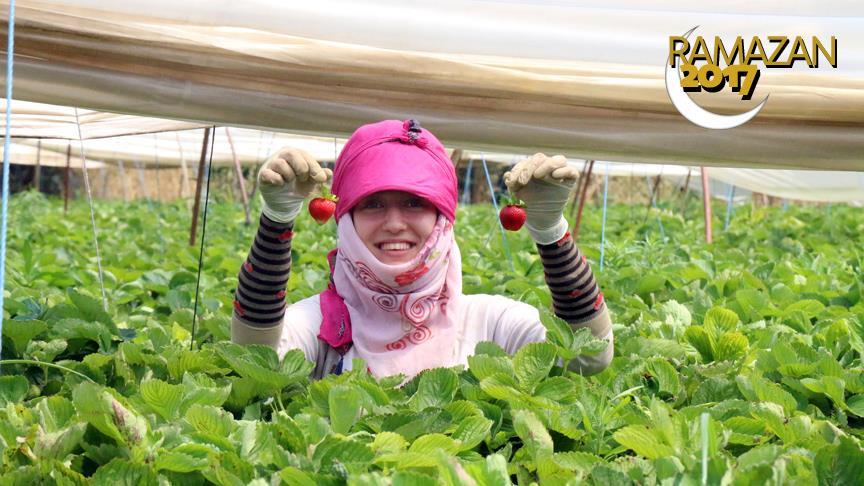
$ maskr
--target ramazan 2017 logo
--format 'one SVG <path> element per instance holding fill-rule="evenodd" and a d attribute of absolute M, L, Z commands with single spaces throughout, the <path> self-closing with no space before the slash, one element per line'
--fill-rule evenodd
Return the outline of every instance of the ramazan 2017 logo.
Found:
<path fill-rule="evenodd" d="M 791 68 L 796 62 L 805 64 L 810 68 L 819 68 L 821 55 L 831 67 L 837 68 L 837 39 L 832 35 L 828 44 L 813 35 L 809 43 L 801 36 L 794 37 L 771 35 L 761 38 L 755 35 L 745 45 L 745 39 L 739 36 L 730 44 L 715 36 L 711 45 L 700 35 L 692 43 L 687 39 L 697 26 L 682 36 L 670 36 L 668 60 L 666 64 L 666 90 L 673 104 L 683 116 L 696 125 L 713 129 L 726 129 L 740 126 L 756 116 L 768 100 L 768 95 L 755 107 L 746 112 L 736 115 L 721 115 L 705 109 L 694 102 L 686 93 L 703 91 L 714 93 L 724 89 L 727 85 L 744 100 L 752 99 L 762 72 L 756 62 L 760 62 L 764 68 Z"/>

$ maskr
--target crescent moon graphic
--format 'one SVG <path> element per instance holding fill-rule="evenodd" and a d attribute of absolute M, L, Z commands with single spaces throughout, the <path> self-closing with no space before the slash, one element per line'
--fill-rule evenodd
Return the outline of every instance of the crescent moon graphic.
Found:
<path fill-rule="evenodd" d="M 696 125 L 710 129 L 727 129 L 739 126 L 749 121 L 759 113 L 768 99 L 768 95 L 755 107 L 748 111 L 737 115 L 721 115 L 705 109 L 694 102 L 681 87 L 679 69 L 670 66 L 670 58 L 665 64 L 665 81 L 667 93 L 671 102 L 682 115 Z M 686 39 L 698 26 L 683 34 Z"/>

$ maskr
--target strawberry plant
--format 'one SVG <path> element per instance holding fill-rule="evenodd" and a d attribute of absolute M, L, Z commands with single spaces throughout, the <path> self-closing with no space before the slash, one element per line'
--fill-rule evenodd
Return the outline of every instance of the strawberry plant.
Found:
<path fill-rule="evenodd" d="M 280 359 L 270 348 L 229 343 L 230 308 L 238 269 L 245 257 L 254 230 L 243 225 L 242 209 L 231 203 L 211 204 L 195 336 L 191 333 L 199 250 L 186 245 L 189 220 L 185 204 L 96 203 L 108 309 L 103 310 L 86 205 L 76 200 L 64 216 L 62 202 L 27 193 L 10 200 L 9 252 L 0 377 L 0 476 L 2 484 L 532 484 L 863 484 L 864 366 L 864 230 L 860 209 L 834 206 L 829 218 L 820 207 L 743 208 L 711 247 L 702 243 L 702 225 L 660 205 L 643 224 L 628 206 L 610 206 L 604 272 L 596 273 L 615 322 L 615 357 L 608 370 L 587 378 L 568 369 L 575 356 L 599 352 L 601 345 L 585 329 L 576 332 L 549 312 L 551 303 L 533 243 L 526 233 L 507 233 L 515 265 L 502 261 L 503 246 L 491 206 L 460 207 L 455 228 L 462 255 L 465 293 L 500 293 L 538 307 L 548 340 L 526 346 L 511 356 L 495 344 L 482 342 L 465 367 L 428 370 L 401 387 L 401 377 L 375 380 L 356 362 L 352 372 L 310 383 L 311 364 L 295 349 Z M 295 228 L 292 272 L 286 298 L 292 302 L 321 291 L 327 282 L 326 252 L 336 243 L 332 230 L 303 215 Z M 586 209 L 579 246 L 592 263 L 599 257 L 599 210 Z"/>

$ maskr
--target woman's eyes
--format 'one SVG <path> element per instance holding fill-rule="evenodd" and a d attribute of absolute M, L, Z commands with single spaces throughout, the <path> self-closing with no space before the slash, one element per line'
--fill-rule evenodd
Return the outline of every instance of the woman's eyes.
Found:
<path fill-rule="evenodd" d="M 426 208 L 426 203 L 421 199 L 408 199 L 401 203 L 402 207 L 409 208 Z M 361 209 L 379 209 L 385 207 L 385 203 L 378 200 L 371 200 L 365 202 L 360 205 Z"/>

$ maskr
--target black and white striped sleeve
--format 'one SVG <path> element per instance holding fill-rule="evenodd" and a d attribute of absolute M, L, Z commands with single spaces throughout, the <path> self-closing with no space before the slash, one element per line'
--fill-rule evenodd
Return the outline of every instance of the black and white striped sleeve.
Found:
<path fill-rule="evenodd" d="M 232 323 L 232 341 L 241 344 L 265 344 L 275 348 L 280 336 L 286 305 L 285 299 L 286 289 L 291 267 L 291 245 L 293 237 L 293 223 L 279 223 L 271 220 L 262 214 L 259 221 L 259 226 L 248 256 L 240 268 L 233 306 Z"/>
<path fill-rule="evenodd" d="M 536 244 L 544 269 L 544 276 L 551 293 L 554 314 L 571 324 L 574 329 L 588 327 L 595 337 L 606 340 L 610 343 L 605 351 L 596 356 L 578 358 L 573 364 L 582 374 L 593 374 L 605 368 L 611 360 L 613 351 L 612 338 L 612 323 L 604 298 L 586 258 L 579 250 L 568 231 L 560 240 L 550 244 Z"/>

